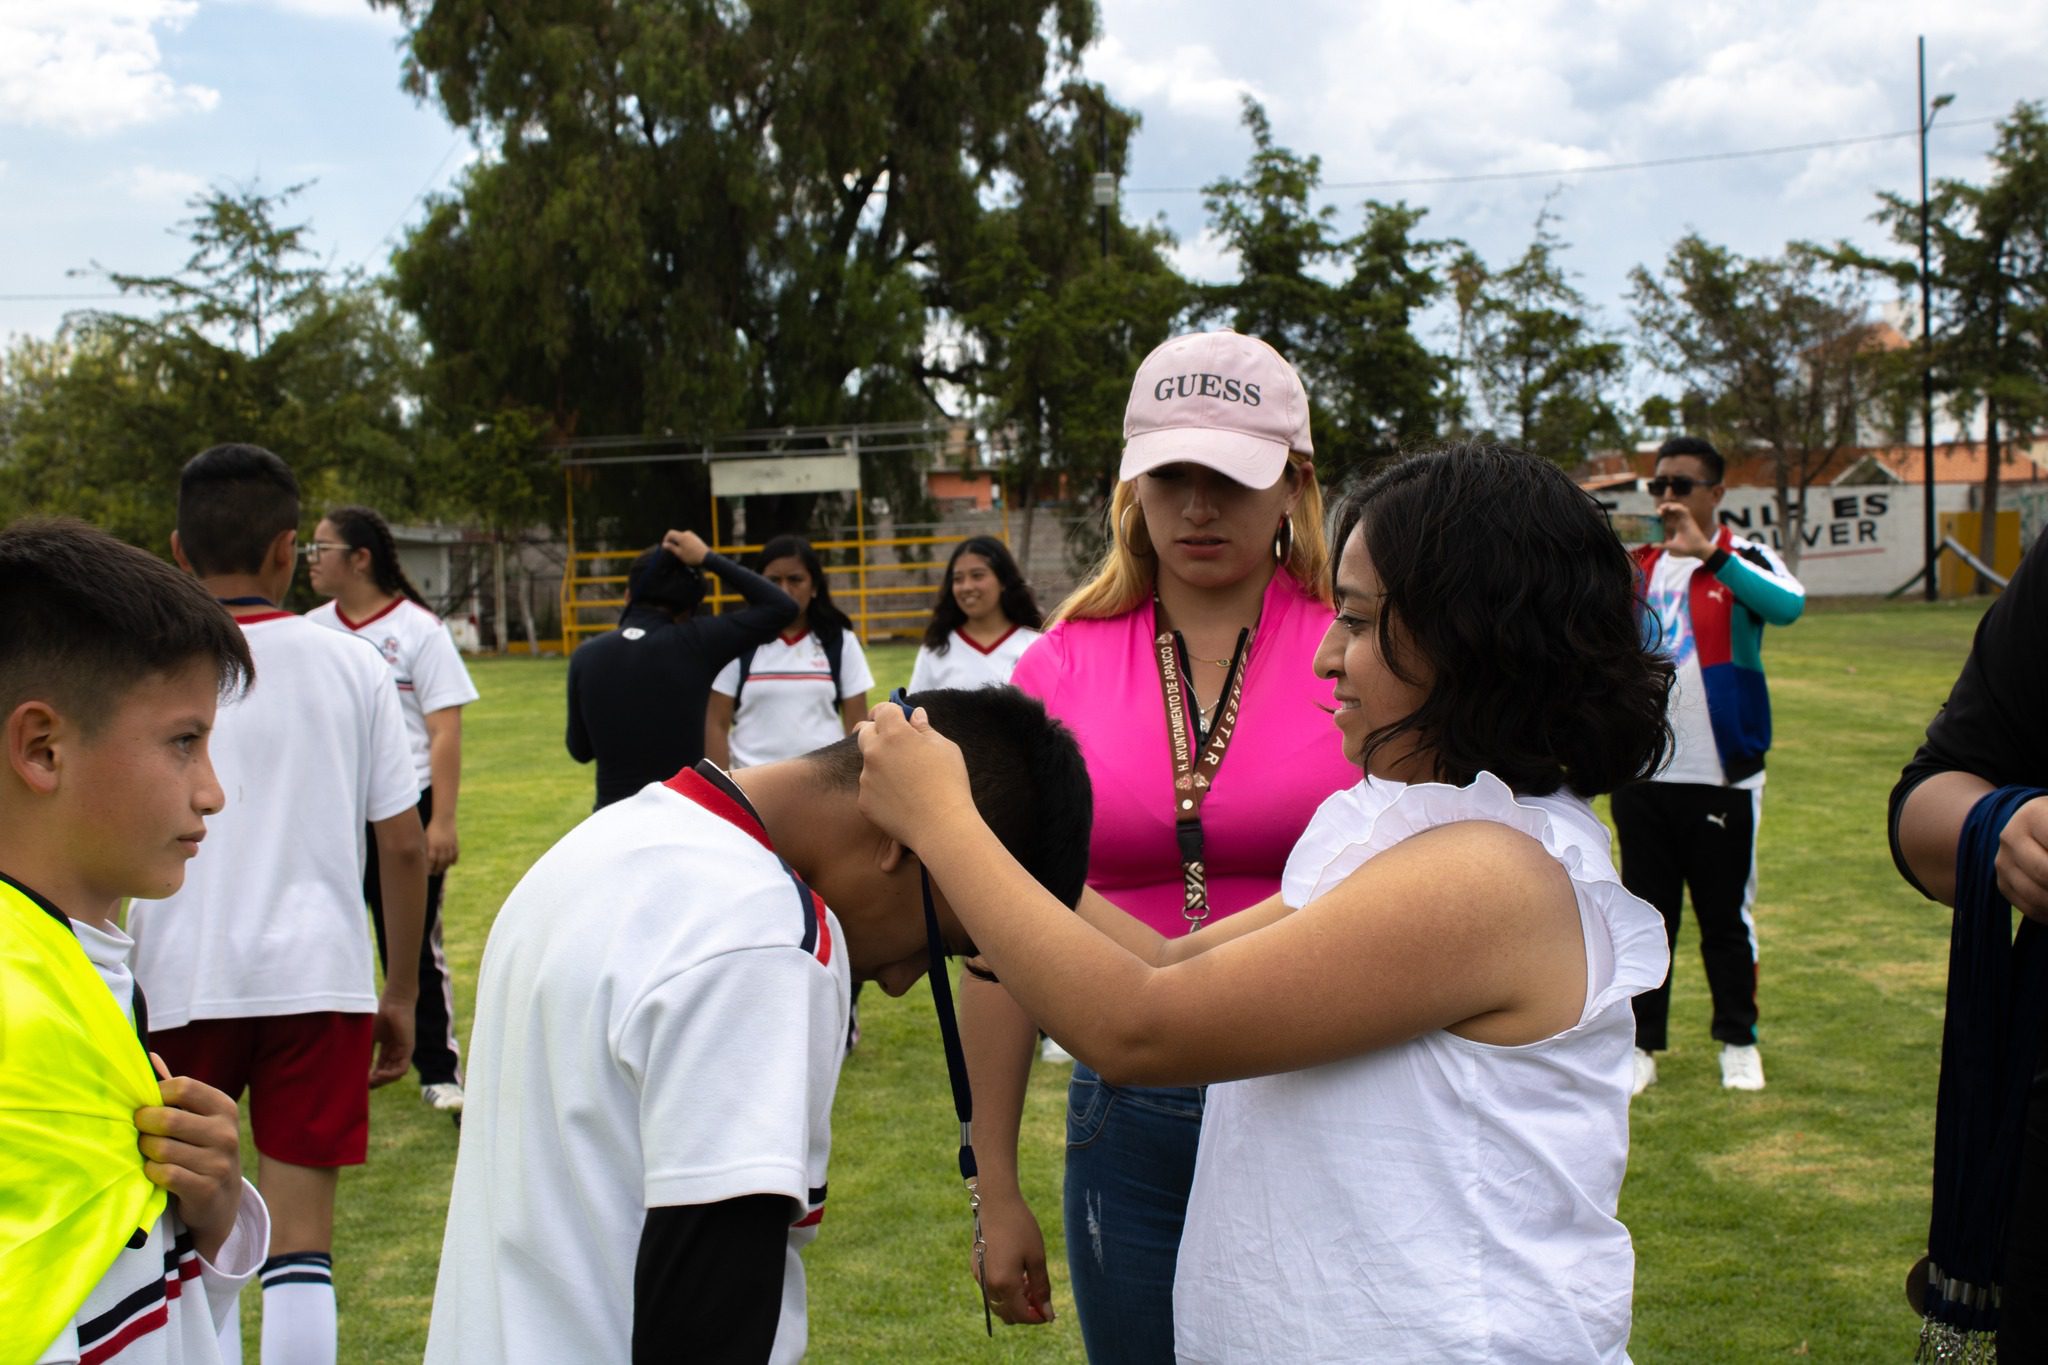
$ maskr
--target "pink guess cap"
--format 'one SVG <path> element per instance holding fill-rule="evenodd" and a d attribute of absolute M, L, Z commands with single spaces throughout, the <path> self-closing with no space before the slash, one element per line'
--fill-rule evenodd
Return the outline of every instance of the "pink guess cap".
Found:
<path fill-rule="evenodd" d="M 1126 411 L 1120 479 L 1128 480 L 1167 463 L 1198 463 L 1252 489 L 1267 489 L 1281 478 L 1290 449 L 1312 455 L 1308 398 L 1295 369 L 1263 340 L 1226 330 L 1185 334 L 1161 344 L 1139 366 Z"/>

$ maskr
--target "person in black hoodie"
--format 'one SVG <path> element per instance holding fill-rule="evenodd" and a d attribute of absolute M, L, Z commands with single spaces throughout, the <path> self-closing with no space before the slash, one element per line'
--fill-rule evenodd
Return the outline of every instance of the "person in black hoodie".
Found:
<path fill-rule="evenodd" d="M 595 809 L 630 796 L 649 783 L 663 781 L 702 759 L 706 702 L 714 675 L 743 651 L 772 640 L 797 615 L 797 603 L 768 580 L 713 551 L 691 530 L 670 530 L 660 545 L 637 558 L 628 579 L 627 603 L 617 629 L 584 644 L 570 657 L 566 746 L 577 762 L 597 762 Z M 696 609 L 703 599 L 705 568 L 739 592 L 747 605 L 731 614 L 698 616 Z"/>

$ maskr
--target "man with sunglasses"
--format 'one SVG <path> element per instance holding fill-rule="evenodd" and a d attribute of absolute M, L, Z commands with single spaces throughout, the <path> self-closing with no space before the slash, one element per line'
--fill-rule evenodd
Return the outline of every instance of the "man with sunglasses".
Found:
<path fill-rule="evenodd" d="M 830 1111 L 843 1056 L 852 981 L 873 980 L 892 997 L 907 992 L 933 961 L 974 952 L 948 905 L 926 889 L 915 853 L 868 822 L 858 809 L 861 752 L 851 736 L 808 755 L 729 774 L 703 761 L 594 813 L 538 860 L 494 919 L 477 988 L 466 1109 L 426 1357 L 437 1364 L 583 1361 L 787 1362 L 801 1358 L 808 1338 L 801 1248 L 816 1236 L 826 1201 Z M 1071 906 L 1084 887 L 1092 803 L 1086 770 L 1072 736 L 1024 693 L 998 689 L 926 692 L 908 699 L 962 749 L 975 807 L 1037 881 Z M 962 1066 L 955 1087 L 963 1123 L 930 1132 L 931 1179 L 946 1182 L 955 1138 L 966 1141 Z M 961 1249 L 968 1248 L 967 1199 L 961 1199 Z"/>
<path fill-rule="evenodd" d="M 1652 780 L 1614 792 L 1611 806 L 1627 889 L 1659 908 L 1675 945 L 1683 898 L 1690 889 L 1713 1007 L 1710 1033 L 1719 1042 L 1722 1085 L 1728 1089 L 1761 1090 L 1765 1084 L 1757 1037 L 1757 940 L 1751 912 L 1756 888 L 1755 844 L 1772 722 L 1761 656 L 1763 627 L 1793 623 L 1803 611 L 1804 589 L 1772 548 L 1733 534 L 1715 515 L 1724 494 L 1724 460 L 1711 443 L 1699 437 L 1674 437 L 1663 444 L 1647 487 L 1665 524 L 1666 540 L 1635 551 L 1643 588 L 1645 627 L 1677 669 L 1668 712 L 1674 738 L 1672 759 Z M 1637 1026 L 1634 1090 L 1639 1094 L 1657 1079 L 1655 1054 L 1667 1046 L 1669 975 L 1658 989 L 1634 997 Z"/>

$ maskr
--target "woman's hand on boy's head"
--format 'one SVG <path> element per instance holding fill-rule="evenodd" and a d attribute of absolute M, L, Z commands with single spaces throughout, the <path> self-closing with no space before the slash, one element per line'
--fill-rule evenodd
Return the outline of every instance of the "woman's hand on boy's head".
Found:
<path fill-rule="evenodd" d="M 210 1261 L 230 1234 L 238 1217 L 242 1193 L 238 1112 L 236 1100 L 204 1082 L 185 1076 L 167 1076 L 161 1081 L 162 1104 L 137 1109 L 134 1116 L 146 1176 L 177 1199 L 179 1216 L 191 1230 L 200 1256 Z M 165 1071 L 162 1062 L 151 1054 L 160 1074 Z"/>
<path fill-rule="evenodd" d="M 913 849 L 935 819 L 962 810 L 972 810 L 968 775 L 958 746 L 932 728 L 922 707 L 906 719 L 898 705 L 880 707 L 856 732 L 862 756 L 859 804 L 862 815 L 879 829 Z"/>

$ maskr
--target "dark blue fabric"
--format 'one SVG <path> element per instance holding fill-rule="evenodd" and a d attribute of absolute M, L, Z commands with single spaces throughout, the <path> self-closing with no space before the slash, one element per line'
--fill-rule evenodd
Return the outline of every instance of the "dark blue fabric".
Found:
<path fill-rule="evenodd" d="M 1928 1243 L 1930 1260 L 1943 1276 L 1980 1291 L 2000 1284 L 2037 1043 L 2048 1006 L 2048 929 L 2027 918 L 2016 935 L 2011 932 L 2011 908 L 1996 886 L 1995 862 L 2000 834 L 2017 809 L 2048 790 L 2007 785 L 1978 801 L 1965 823 L 1958 847 L 1957 886 L 1936 1120 L 1933 1204 Z M 1997 1309 L 1959 1289 L 1953 1299 L 1931 1286 L 1926 1303 L 1927 1316 L 1965 1331 L 1988 1332 L 1997 1329 Z"/>

